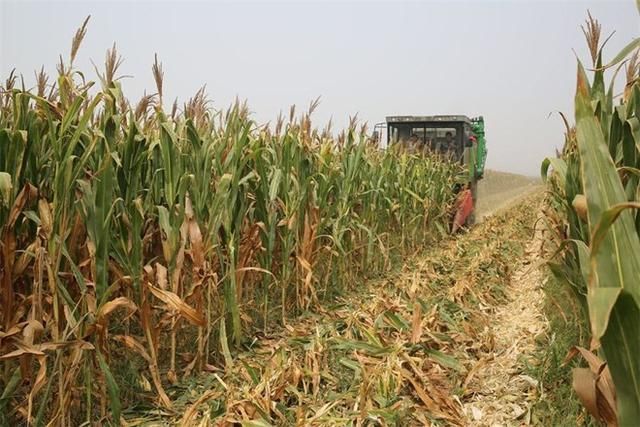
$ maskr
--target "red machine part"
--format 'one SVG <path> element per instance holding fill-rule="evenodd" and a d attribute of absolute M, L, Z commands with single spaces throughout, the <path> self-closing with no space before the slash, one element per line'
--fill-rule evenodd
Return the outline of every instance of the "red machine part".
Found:
<path fill-rule="evenodd" d="M 464 225 L 467 219 L 473 210 L 473 201 L 472 194 L 470 189 L 466 189 L 461 192 L 456 203 L 457 207 L 452 226 L 452 233 L 454 233 Z"/>

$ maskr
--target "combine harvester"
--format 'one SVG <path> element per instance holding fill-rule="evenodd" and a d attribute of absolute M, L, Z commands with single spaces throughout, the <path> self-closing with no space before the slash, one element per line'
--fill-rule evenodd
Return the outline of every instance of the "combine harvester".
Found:
<path fill-rule="evenodd" d="M 375 134 L 381 144 L 384 140 L 387 146 L 398 143 L 404 145 L 408 150 L 418 153 L 436 153 L 455 162 L 462 164 L 468 173 L 456 187 L 458 197 L 451 225 L 451 232 L 454 233 L 462 227 L 472 225 L 475 221 L 475 210 L 478 182 L 483 176 L 487 152 L 483 117 L 471 118 L 461 115 L 441 115 L 439 116 L 391 116 L 386 118 L 386 122 L 377 125 Z M 380 136 L 386 129 L 386 139 Z"/>

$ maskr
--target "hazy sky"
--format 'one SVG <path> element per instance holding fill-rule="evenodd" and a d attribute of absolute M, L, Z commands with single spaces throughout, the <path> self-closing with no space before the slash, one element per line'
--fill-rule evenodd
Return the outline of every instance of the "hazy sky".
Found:
<path fill-rule="evenodd" d="M 563 125 L 558 117 L 547 115 L 558 110 L 572 114 L 576 61 L 572 48 L 585 62 L 590 62 L 580 28 L 588 9 L 602 22 L 604 35 L 617 30 L 606 51 L 609 59 L 640 32 L 640 18 L 634 0 L 568 1 L 326 2 L 157 2 L 145 1 L 91 2 L 0 1 L 0 76 L 4 81 L 13 67 L 24 74 L 26 83 L 33 84 L 33 71 L 43 66 L 53 72 L 60 52 L 68 59 L 71 37 L 88 13 L 92 15 L 88 32 L 75 64 L 91 79 L 96 78 L 90 60 L 102 67 L 105 50 L 115 42 L 125 61 L 119 72 L 135 77 L 122 81 L 126 94 L 135 101 L 145 89 L 155 91 L 150 69 L 156 51 L 165 67 L 165 98 L 185 100 L 204 84 L 216 108 L 226 107 L 236 96 L 247 100 L 258 121 L 272 120 L 292 104 L 306 108 L 310 101 L 321 95 L 321 105 L 314 116 L 316 125 L 322 126 L 332 117 L 336 127 L 342 127 L 353 113 L 373 125 L 388 115 L 411 114 L 448 114 L 485 115 L 489 147 L 488 168 L 538 175 L 540 160 L 562 144 Z"/>

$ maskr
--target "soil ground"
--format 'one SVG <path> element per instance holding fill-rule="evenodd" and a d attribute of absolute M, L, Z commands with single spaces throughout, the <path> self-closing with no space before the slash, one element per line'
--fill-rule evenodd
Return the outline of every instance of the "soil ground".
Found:
<path fill-rule="evenodd" d="M 506 293 L 508 302 L 495 308 L 495 323 L 485 331 L 485 339 L 494 339 L 495 347 L 480 356 L 478 380 L 483 390 L 464 403 L 464 411 L 469 425 L 492 426 L 529 425 L 531 421 L 531 411 L 538 397 L 539 381 L 526 374 L 528 366 L 537 364 L 536 358 L 537 340 L 547 332 L 549 325 L 544 313 L 543 273 L 541 269 L 541 253 L 544 241 L 542 228 L 538 227 L 526 247 L 525 254 L 519 261 L 519 268 L 512 274 Z M 521 202 L 533 193 L 542 191 L 542 184 L 539 179 L 497 171 L 487 171 L 478 188 L 478 217 L 480 221 L 489 216 Z"/>
<path fill-rule="evenodd" d="M 485 217 L 490 215 L 500 209 L 516 203 L 528 194 L 542 188 L 542 183 L 540 179 L 521 175 L 490 170 L 486 170 L 484 178 L 478 183 L 477 214 L 477 220 L 480 221 Z"/>
<path fill-rule="evenodd" d="M 530 366 L 538 364 L 537 355 L 538 340 L 545 335 L 549 327 L 549 323 L 544 313 L 543 272 L 540 265 L 541 253 L 544 241 L 542 228 L 538 227 L 527 246 L 519 267 L 511 277 L 509 285 L 506 289 L 507 303 L 496 308 L 495 321 L 490 329 L 486 329 L 486 339 L 493 337 L 495 341 L 495 348 L 479 357 L 483 366 L 478 376 L 482 391 L 465 403 L 465 411 L 470 425 L 494 426 L 527 425 L 531 424 L 531 412 L 539 396 L 539 381 L 527 374 Z"/>

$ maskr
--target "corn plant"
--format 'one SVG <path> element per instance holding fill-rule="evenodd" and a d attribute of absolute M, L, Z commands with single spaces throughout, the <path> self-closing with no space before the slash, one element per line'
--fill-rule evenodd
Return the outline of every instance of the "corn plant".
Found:
<path fill-rule="evenodd" d="M 607 363 L 596 362 L 595 354 L 580 349 L 592 368 L 574 370 L 574 385 L 584 403 L 595 417 L 610 424 L 631 425 L 640 418 L 640 366 L 637 355 L 640 350 L 640 262 L 640 225 L 638 185 L 640 174 L 640 78 L 639 55 L 640 39 L 635 39 L 608 63 L 604 65 L 599 23 L 589 15 L 585 32 L 592 59 L 593 75 L 591 83 L 583 66 L 579 61 L 575 102 L 575 127 L 567 126 L 566 143 L 560 158 L 547 159 L 543 164 L 543 177 L 548 178 L 550 193 L 550 218 L 562 242 L 557 251 L 561 261 L 551 264 L 552 271 L 570 285 L 581 304 L 590 324 L 593 341 L 592 349 Z M 614 88 L 616 77 L 625 63 L 627 74 L 626 86 L 617 104 Z M 618 66 L 607 89 L 604 78 L 604 70 Z M 554 173 L 548 176 L 549 167 L 553 168 Z"/>
<path fill-rule="evenodd" d="M 157 91 L 132 106 L 124 95 L 118 74 L 122 61 L 114 46 L 107 51 L 104 70 L 98 70 L 98 86 L 73 67 L 86 29 L 86 21 L 73 38 L 70 57 L 59 64 L 56 80 L 39 71 L 35 91 L 19 88 L 13 72 L 0 89 L 0 265 L 2 288 L 0 311 L 0 423 L 45 424 L 120 423 L 123 410 L 145 398 L 167 408 L 174 406 L 167 389 L 189 374 L 223 364 L 230 372 L 236 351 L 256 329 L 286 323 L 303 310 L 313 310 L 332 297 L 353 287 L 357 280 L 387 270 L 391 253 L 402 254 L 440 235 L 454 201 L 453 184 L 459 172 L 459 166 L 393 149 L 382 151 L 367 144 L 366 129 L 354 122 L 337 138 L 327 128 L 320 132 L 312 127 L 311 116 L 316 102 L 303 115 L 292 113 L 272 126 L 257 124 L 239 101 L 226 110 L 213 110 L 202 89 L 179 110 L 176 102 L 169 113 L 163 107 L 164 73 L 156 57 L 152 69 Z M 123 372 L 137 367 L 133 381 Z"/>

